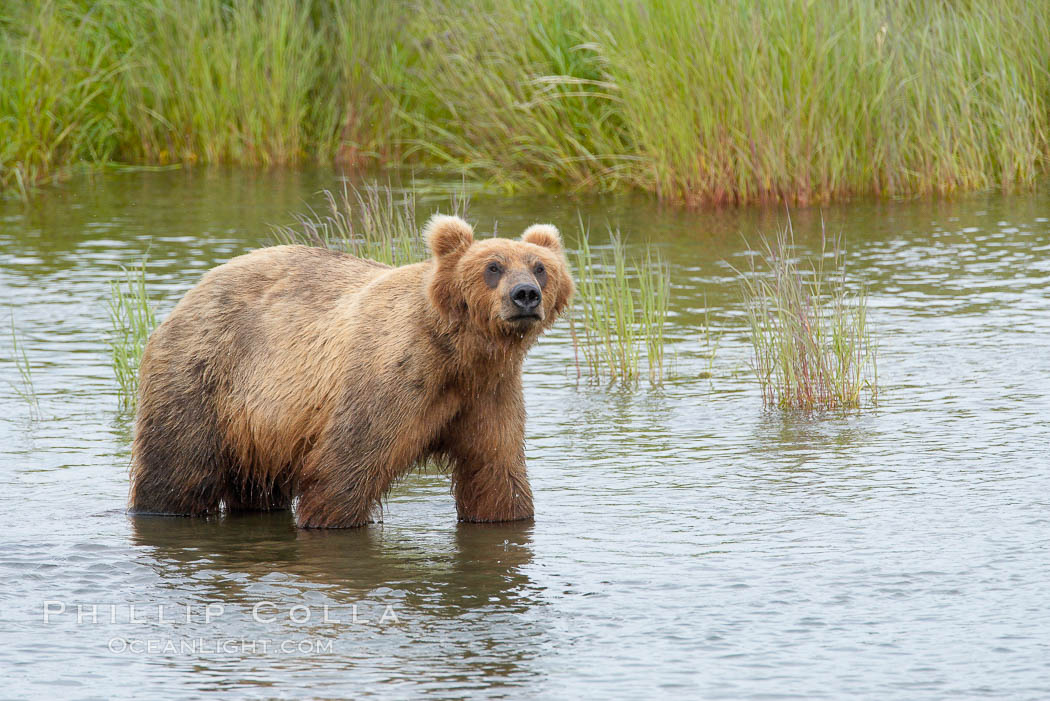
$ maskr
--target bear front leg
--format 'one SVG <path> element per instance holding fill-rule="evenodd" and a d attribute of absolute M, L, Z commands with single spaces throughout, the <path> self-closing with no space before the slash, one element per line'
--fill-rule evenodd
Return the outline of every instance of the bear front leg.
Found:
<path fill-rule="evenodd" d="M 390 461 L 385 454 L 377 454 L 345 442 L 330 438 L 320 443 L 306 461 L 298 487 L 298 500 L 295 510 L 297 525 L 302 528 L 348 528 L 359 527 L 378 520 L 382 498 L 398 473 L 390 469 Z M 372 456 L 370 461 L 364 456 Z"/>
<path fill-rule="evenodd" d="M 321 471 L 303 479 L 299 487 L 299 495 L 295 510 L 297 525 L 302 528 L 351 528 L 363 526 L 378 520 L 381 498 L 393 480 L 393 476 L 382 470 L 366 466 L 342 463 L 323 467 Z"/>
<path fill-rule="evenodd" d="M 534 514 L 532 492 L 527 478 L 524 447 L 525 414 L 521 388 L 519 384 L 493 393 L 490 400 L 484 400 L 460 415 L 451 427 L 447 440 L 448 452 L 452 460 L 452 479 L 459 520 L 469 522 L 495 522 L 531 519 Z"/>

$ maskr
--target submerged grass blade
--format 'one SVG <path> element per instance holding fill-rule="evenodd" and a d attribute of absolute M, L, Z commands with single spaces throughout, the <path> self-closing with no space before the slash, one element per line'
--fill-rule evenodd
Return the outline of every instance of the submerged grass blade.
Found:
<path fill-rule="evenodd" d="M 19 341 L 14 322 L 14 317 L 12 312 L 11 321 L 11 336 L 13 356 L 20 378 L 20 384 L 11 383 L 16 392 L 28 405 L 31 419 L 39 416 L 39 403 L 33 382 L 32 371 L 24 346 Z"/>

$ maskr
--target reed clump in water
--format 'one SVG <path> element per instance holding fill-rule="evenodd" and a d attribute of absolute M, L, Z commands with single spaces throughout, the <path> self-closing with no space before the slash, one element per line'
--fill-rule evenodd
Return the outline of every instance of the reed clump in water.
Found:
<path fill-rule="evenodd" d="M 570 328 L 575 351 L 578 378 L 586 374 L 590 379 L 628 386 L 636 385 L 643 375 L 643 360 L 650 385 L 661 385 L 668 372 L 665 331 L 669 315 L 670 277 L 669 267 L 650 249 L 642 261 L 628 261 L 626 249 L 618 232 L 612 234 L 610 250 L 595 254 L 590 247 L 587 230 L 583 228 L 580 247 L 574 254 L 576 295 L 570 319 Z"/>
<path fill-rule="evenodd" d="M 765 404 L 772 407 L 809 410 L 861 407 L 863 393 L 867 392 L 870 403 L 875 404 L 878 398 L 877 345 L 872 337 L 867 314 L 867 297 L 865 291 L 851 292 L 847 284 L 847 267 L 841 242 L 837 239 L 829 243 L 823 236 L 820 256 L 806 262 L 795 257 L 793 230 L 790 223 L 771 240 L 765 238 L 760 249 L 751 253 L 752 268 L 740 277 L 754 354 L 753 367 L 761 387 Z"/>
<path fill-rule="evenodd" d="M 416 223 L 414 194 L 411 190 L 398 194 L 390 187 L 368 185 L 362 190 L 345 184 L 340 194 L 324 191 L 326 206 L 322 213 L 312 210 L 307 214 L 297 216 L 300 228 L 280 227 L 276 229 L 275 238 L 278 243 L 307 245 L 325 247 L 395 266 L 418 262 L 426 258 L 426 250 Z"/>
<path fill-rule="evenodd" d="M 587 191 L 638 188 L 682 204 L 823 200 L 854 193 L 905 194 L 1030 185 L 1050 161 L 1050 15 L 1040 3 L 1012 0 L 994 2 L 924 3 L 905 0 L 815 3 L 804 1 L 715 3 L 540 0 L 393 1 L 379 0 L 205 0 L 179 3 L 124 0 L 31 0 L 0 7 L 0 189 L 27 192 L 83 163 L 236 163 L 266 166 L 312 161 L 437 167 L 502 185 L 508 191 L 556 186 Z"/>
<path fill-rule="evenodd" d="M 144 260 L 137 268 L 123 269 L 123 278 L 110 282 L 110 296 L 108 300 L 111 328 L 108 342 L 113 367 L 118 386 L 118 397 L 122 408 L 133 409 L 137 400 L 139 369 L 148 338 L 157 325 L 157 320 L 154 306 L 147 293 L 146 280 L 146 265 Z"/>
<path fill-rule="evenodd" d="M 297 217 L 298 227 L 276 227 L 274 239 L 278 244 L 298 244 L 330 248 L 393 266 L 400 266 L 425 260 L 428 256 L 416 217 L 416 197 L 413 189 L 396 190 L 388 185 L 369 184 L 360 189 L 346 183 L 338 195 L 327 190 L 322 192 L 327 206 L 320 212 L 313 210 Z M 463 217 L 470 202 L 466 190 L 451 194 L 448 212 Z"/>

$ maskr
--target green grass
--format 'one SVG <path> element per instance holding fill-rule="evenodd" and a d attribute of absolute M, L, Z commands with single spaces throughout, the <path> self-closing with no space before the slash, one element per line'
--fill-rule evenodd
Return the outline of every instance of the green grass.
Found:
<path fill-rule="evenodd" d="M 796 258 L 793 232 L 790 223 L 771 240 L 765 239 L 759 251 L 752 251 L 750 270 L 740 275 L 754 353 L 753 365 L 766 406 L 807 410 L 861 407 L 865 392 L 871 405 L 878 400 L 877 346 L 868 324 L 866 293 L 851 292 L 847 284 L 847 269 L 844 252 L 838 240 L 832 241 L 829 250 L 826 236 L 820 255 L 809 261 Z"/>
<path fill-rule="evenodd" d="M 123 279 L 111 281 L 108 303 L 111 325 L 109 344 L 111 359 L 118 386 L 118 396 L 121 407 L 127 409 L 134 408 L 137 398 L 139 368 L 148 338 L 157 325 L 155 308 L 147 293 L 145 260 L 138 267 L 130 270 L 124 269 Z"/>
<path fill-rule="evenodd" d="M 346 185 L 339 196 L 329 191 L 323 191 L 327 207 L 321 212 L 312 210 L 307 214 L 298 216 L 299 228 L 281 227 L 276 230 L 275 240 L 279 243 L 327 247 L 394 266 L 399 266 L 424 260 L 427 254 L 415 216 L 415 196 L 411 190 L 398 193 L 391 188 L 370 185 L 362 190 Z"/>
<path fill-rule="evenodd" d="M 660 384 L 667 373 L 667 360 L 665 356 L 666 337 L 665 332 L 669 313 L 670 283 L 670 267 L 649 250 L 643 265 L 639 266 L 637 281 L 638 286 L 637 293 L 640 309 L 638 326 L 645 348 L 649 380 L 652 385 Z"/>
<path fill-rule="evenodd" d="M 402 24 L 398 4 L 375 1 L 203 0 L 189 4 L 172 0 L 29 0 L 0 8 L 0 61 L 5 67 L 0 89 L 0 186 L 27 196 L 32 187 L 66 175 L 74 164 L 120 162 L 147 164 L 228 162 L 263 166 L 299 163 L 307 159 L 354 161 L 388 154 L 392 144 L 400 144 L 395 94 L 398 54 L 408 51 L 395 40 Z"/>
<path fill-rule="evenodd" d="M 668 198 L 690 202 L 737 202 L 770 199 L 812 201 L 855 192 L 917 193 L 1030 182 L 1047 162 L 1050 85 L 1050 14 L 1036 4 L 1009 1 L 948 3 L 866 2 L 744 2 L 731 4 L 662 2 L 612 5 L 613 24 L 624 29 L 610 45 L 610 78 L 620 86 L 626 121 L 634 126 L 636 150 L 646 156 L 650 187 Z"/>
<path fill-rule="evenodd" d="M 425 260 L 429 255 L 421 235 L 422 229 L 416 218 L 416 195 L 414 189 L 396 190 L 390 186 L 368 185 L 362 188 L 346 185 L 338 195 L 327 190 L 323 192 L 327 206 L 320 212 L 313 210 L 298 216 L 298 227 L 278 227 L 275 231 L 274 242 L 282 244 L 298 244 L 326 247 L 395 266 L 400 266 Z M 465 190 L 451 194 L 446 212 L 465 217 L 469 199 Z"/>
<path fill-rule="evenodd" d="M 29 0 L 0 7 L 0 188 L 23 195 L 82 164 L 244 163 L 263 166 L 315 162 L 440 168 L 500 185 L 509 191 L 555 187 L 589 191 L 635 188 L 684 204 L 785 200 L 807 202 L 860 193 L 903 195 L 995 186 L 1024 187 L 1046 170 L 1050 147 L 1050 15 L 1042 4 L 1015 0 L 944 2 L 857 0 L 713 3 L 553 0 L 382 1 L 378 0 L 211 0 L 189 3 L 172 0 Z"/>
<path fill-rule="evenodd" d="M 8 4 L 0 13 L 0 63 L 3 67 L 3 77 L 0 81 L 0 189 L 14 190 L 24 198 L 33 187 L 66 174 L 78 162 L 102 163 L 114 158 L 121 138 L 131 136 L 119 114 L 125 100 L 118 87 L 130 64 L 104 32 L 97 19 L 75 7 L 33 2 Z"/>
<path fill-rule="evenodd" d="M 629 261 L 619 232 L 612 234 L 610 250 L 599 253 L 592 252 L 586 229 L 581 234 L 581 245 L 573 257 L 576 293 L 570 324 L 576 359 L 578 377 L 585 375 L 593 381 L 626 386 L 636 385 L 643 376 L 643 363 L 650 384 L 659 386 L 667 375 L 668 367 L 665 350 L 670 288 L 669 268 L 650 250 L 642 261 Z"/>
<path fill-rule="evenodd" d="M 411 84 L 415 97 L 406 116 L 414 128 L 408 154 L 473 177 L 491 180 L 509 190 L 544 188 L 551 185 L 582 189 L 608 189 L 625 182 L 632 157 L 614 86 L 607 81 L 604 51 L 589 26 L 588 5 L 581 1 L 526 0 L 519 2 L 474 0 L 463 3 L 428 2 L 416 27 L 419 37 L 418 72 L 423 81 Z"/>

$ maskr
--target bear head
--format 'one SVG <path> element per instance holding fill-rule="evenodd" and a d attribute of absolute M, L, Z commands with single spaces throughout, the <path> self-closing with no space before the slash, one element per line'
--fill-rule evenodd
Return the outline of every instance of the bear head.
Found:
<path fill-rule="evenodd" d="M 498 238 L 475 240 L 472 227 L 459 217 L 435 214 L 428 222 L 423 232 L 434 260 L 434 267 L 429 279 L 427 292 L 431 303 L 445 319 L 469 321 L 481 332 L 495 339 L 533 339 L 552 325 L 571 300 L 574 288 L 557 229 L 550 225 L 533 225 L 526 229 L 520 240 Z"/>

